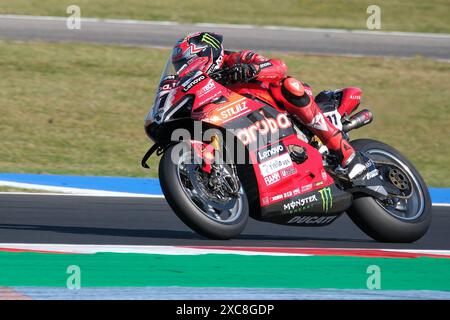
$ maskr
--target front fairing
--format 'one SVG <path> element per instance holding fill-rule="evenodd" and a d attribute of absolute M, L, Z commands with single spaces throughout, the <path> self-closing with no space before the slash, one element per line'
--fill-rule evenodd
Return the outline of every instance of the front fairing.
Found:
<path fill-rule="evenodd" d="M 159 81 L 159 84 L 156 90 L 154 102 L 146 118 L 146 125 L 152 122 L 162 123 L 166 121 L 173 120 L 172 116 L 183 108 L 192 108 L 191 101 L 192 103 L 195 97 L 195 92 L 188 92 L 195 84 L 199 84 L 194 81 L 200 77 L 203 80 L 210 77 L 203 73 L 204 67 L 208 63 L 208 59 L 201 57 L 192 60 L 177 72 L 176 72 L 171 60 L 171 56 L 167 60 Z M 188 112 L 180 112 L 188 116 Z M 192 97 L 187 97 L 191 93 Z"/>
<path fill-rule="evenodd" d="M 155 94 L 155 98 L 150 110 L 145 119 L 145 124 L 146 126 L 153 122 L 160 122 L 161 114 L 170 107 L 173 102 L 173 92 L 172 92 L 174 88 L 164 87 L 164 83 L 169 77 L 173 77 L 174 81 L 177 77 L 177 76 L 172 63 L 170 57 L 166 62 L 161 75 Z"/>

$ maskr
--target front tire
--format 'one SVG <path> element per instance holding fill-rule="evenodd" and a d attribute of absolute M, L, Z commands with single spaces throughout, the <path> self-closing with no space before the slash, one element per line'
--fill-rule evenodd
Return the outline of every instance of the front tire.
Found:
<path fill-rule="evenodd" d="M 390 162 L 402 168 L 408 176 L 412 183 L 413 187 L 413 192 L 411 198 L 407 200 L 402 205 L 403 211 L 398 211 L 393 207 L 384 206 L 382 203 L 369 196 L 362 195 L 355 198 L 352 205 L 347 212 L 349 216 L 352 220 L 361 230 L 374 239 L 381 242 L 402 243 L 411 243 L 421 238 L 427 231 L 431 223 L 432 213 L 432 209 L 431 200 L 428 189 L 423 179 L 411 163 L 398 151 L 392 147 L 379 141 L 367 139 L 358 139 L 351 143 L 355 150 L 362 151 L 368 153 L 371 158 Z"/>
<path fill-rule="evenodd" d="M 222 240 L 234 238 L 240 234 L 247 224 L 249 213 L 248 201 L 245 193 L 242 187 L 241 188 L 238 199 L 234 199 L 236 208 L 231 208 L 229 219 L 221 218 L 218 210 L 216 216 L 214 211 L 210 212 L 215 203 L 213 198 L 211 203 L 203 203 L 209 199 L 210 194 L 206 193 L 201 194 L 202 190 L 189 190 L 189 181 L 182 176 L 184 171 L 180 174 L 181 161 L 187 157 L 190 157 L 190 147 L 186 143 L 183 148 L 178 144 L 170 147 L 166 150 L 161 159 L 159 166 L 159 177 L 162 189 L 167 201 L 172 209 L 183 222 L 197 233 L 208 238 Z M 188 168 L 195 170 L 195 163 Z M 195 175 L 191 174 L 189 176 L 195 180 Z M 223 207 L 227 207 L 226 203 Z"/>

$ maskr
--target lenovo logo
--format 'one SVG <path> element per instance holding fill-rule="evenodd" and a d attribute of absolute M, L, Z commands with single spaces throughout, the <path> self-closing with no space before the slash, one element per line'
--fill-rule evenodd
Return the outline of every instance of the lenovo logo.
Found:
<path fill-rule="evenodd" d="M 195 78 L 183 87 L 183 92 L 187 92 L 191 89 L 196 85 L 207 78 L 206 77 L 205 75 L 201 75 Z"/>

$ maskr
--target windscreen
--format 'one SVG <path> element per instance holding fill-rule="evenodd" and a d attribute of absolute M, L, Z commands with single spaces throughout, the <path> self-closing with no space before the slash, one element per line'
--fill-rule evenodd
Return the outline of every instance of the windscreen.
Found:
<path fill-rule="evenodd" d="M 176 72 L 171 60 L 170 54 L 165 64 L 160 78 L 155 91 L 155 96 L 153 104 L 150 109 L 150 110 L 145 119 L 145 121 L 159 121 L 158 116 L 165 108 L 170 103 L 170 99 L 168 99 L 172 90 L 162 91 L 160 86 L 161 82 L 171 75 L 176 75 Z"/>

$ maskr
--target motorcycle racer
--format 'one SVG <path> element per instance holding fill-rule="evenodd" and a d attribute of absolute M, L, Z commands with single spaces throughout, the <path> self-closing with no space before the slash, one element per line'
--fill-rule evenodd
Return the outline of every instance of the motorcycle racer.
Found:
<path fill-rule="evenodd" d="M 226 83 L 230 85 L 245 84 L 251 82 L 256 82 L 268 89 L 275 101 L 284 106 L 287 111 L 310 129 L 337 158 L 341 167 L 345 169 L 346 174 L 349 179 L 367 179 L 368 168 L 372 167 L 369 159 L 361 153 L 355 151 L 345 138 L 342 132 L 332 124 L 322 112 L 316 103 L 310 87 L 301 81 L 287 75 L 287 66 L 283 61 L 276 59 L 269 59 L 253 51 L 247 50 L 236 52 L 225 51 L 222 44 L 223 37 L 218 34 L 206 32 L 199 32 L 188 35 L 177 42 L 172 53 L 172 62 L 178 74 L 189 66 L 195 60 L 202 59 L 204 63 L 203 71 L 208 74 L 223 68 L 228 68 Z M 167 80 L 173 84 L 174 78 Z"/>

